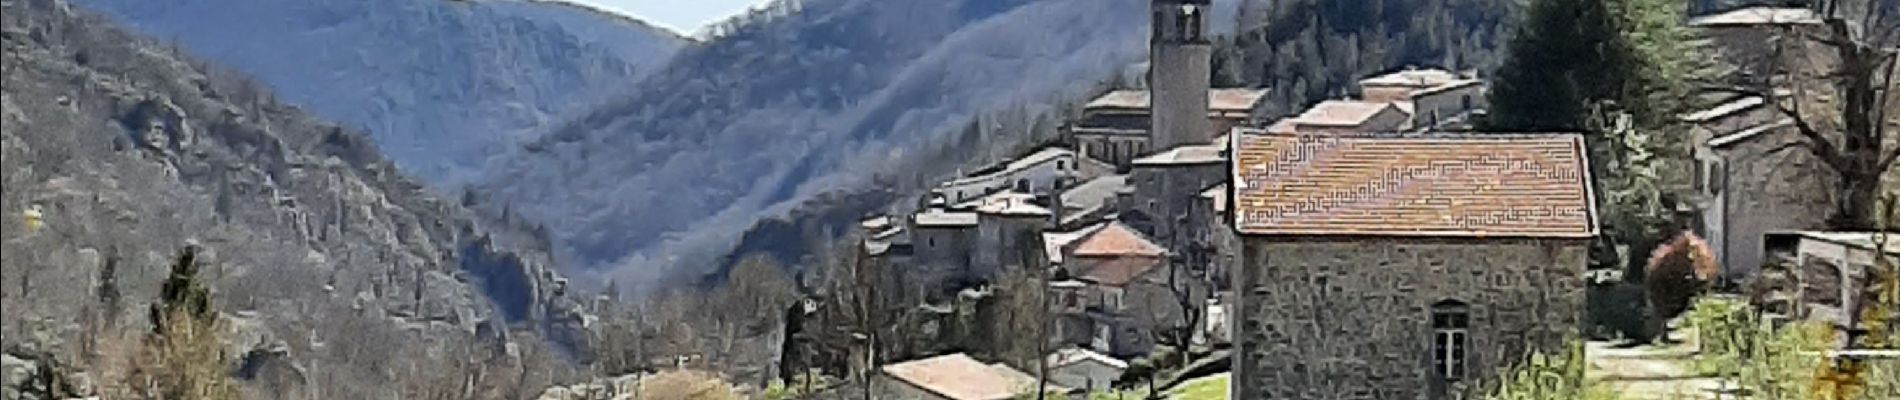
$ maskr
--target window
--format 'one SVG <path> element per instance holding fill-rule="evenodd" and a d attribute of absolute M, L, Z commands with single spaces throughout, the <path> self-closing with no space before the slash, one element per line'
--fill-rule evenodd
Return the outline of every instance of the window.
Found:
<path fill-rule="evenodd" d="M 1473 104 L 1471 96 L 1468 94 L 1462 96 L 1461 102 L 1463 110 L 1468 111 L 1473 110 Z"/>
<path fill-rule="evenodd" d="M 1177 20 L 1177 32 L 1180 32 L 1180 39 L 1191 41 L 1195 41 L 1202 40 L 1202 34 L 1201 30 L 1202 22 L 1202 14 L 1198 6 L 1188 5 L 1183 5 L 1180 16 Z"/>
<path fill-rule="evenodd" d="M 1061 170 L 1065 170 L 1067 167 L 1066 162 L 1063 160 L 1057 160 L 1056 163 L 1056 169 L 1060 171 Z"/>
<path fill-rule="evenodd" d="M 1700 192 L 1709 193 L 1707 180 L 1709 172 L 1708 164 L 1711 162 L 1703 161 L 1694 163 L 1693 182 L 1694 189 Z"/>
<path fill-rule="evenodd" d="M 927 247 L 930 248 L 935 248 L 936 244 L 935 238 L 933 237 L 927 239 Z"/>
<path fill-rule="evenodd" d="M 1713 161 L 1708 168 L 1710 192 L 1712 194 L 1721 194 L 1725 189 L 1726 181 L 1725 164 L 1721 161 Z"/>
<path fill-rule="evenodd" d="M 1453 300 L 1446 300 L 1433 305 L 1431 312 L 1431 319 L 1434 333 L 1432 346 L 1434 374 L 1446 382 L 1456 382 L 1462 380 L 1466 368 L 1469 324 L 1469 307 L 1464 303 Z"/>
<path fill-rule="evenodd" d="M 1016 184 L 1016 190 L 1019 192 L 1026 193 L 1030 192 L 1030 185 L 1029 181 L 1025 178 L 1017 180 Z"/>

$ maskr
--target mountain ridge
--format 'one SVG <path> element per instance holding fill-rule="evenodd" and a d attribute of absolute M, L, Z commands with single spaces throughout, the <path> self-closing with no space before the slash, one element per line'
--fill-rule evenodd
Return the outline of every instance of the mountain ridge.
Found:
<path fill-rule="evenodd" d="M 617 90 L 625 90 L 688 43 L 684 37 L 632 19 L 564 2 L 516 0 L 341 0 L 314 2 L 227 0 L 188 0 L 169 2 L 134 0 L 82 0 L 77 3 L 97 9 L 141 33 L 178 43 L 192 53 L 259 78 L 287 100 L 317 114 L 366 131 L 404 169 L 438 187 L 454 187 L 477 178 L 489 159 L 542 125 Z"/>

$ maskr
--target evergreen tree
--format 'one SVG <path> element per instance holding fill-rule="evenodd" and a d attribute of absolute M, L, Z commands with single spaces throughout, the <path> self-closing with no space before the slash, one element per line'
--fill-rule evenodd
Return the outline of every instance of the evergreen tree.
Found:
<path fill-rule="evenodd" d="M 1508 45 L 1509 52 L 1492 89 L 1490 122 L 1492 130 L 1515 131 L 1582 131 L 1592 103 L 1606 99 L 1613 92 L 1607 88 L 1622 67 L 1623 43 L 1616 34 L 1606 2 L 1597 0 L 1536 0 L 1531 5 Z"/>
<path fill-rule="evenodd" d="M 235 387 L 227 375 L 227 358 L 217 337 L 219 316 L 212 307 L 209 291 L 197 276 L 199 265 L 196 259 L 196 247 L 185 247 L 171 268 L 170 274 L 162 286 L 159 299 L 150 307 L 153 330 L 145 339 L 144 347 L 135 363 L 135 370 L 128 377 L 127 386 L 139 391 L 142 398 L 172 400 L 224 400 L 237 398 Z"/>

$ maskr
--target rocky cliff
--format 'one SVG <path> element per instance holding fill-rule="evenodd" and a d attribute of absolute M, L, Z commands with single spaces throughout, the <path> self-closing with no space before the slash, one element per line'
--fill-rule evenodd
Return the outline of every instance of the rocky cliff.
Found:
<path fill-rule="evenodd" d="M 1 327 L 6 349 L 95 346 L 108 332 L 138 332 L 146 321 L 138 311 L 155 296 L 166 266 L 182 246 L 199 245 L 216 303 L 229 319 L 231 353 L 287 362 L 302 388 L 324 387 L 314 398 L 385 398 L 401 367 L 440 360 L 441 355 L 417 354 L 429 342 L 506 342 L 510 327 L 542 332 L 571 344 L 585 315 L 565 295 L 565 280 L 551 272 L 544 240 L 517 226 L 482 223 L 458 202 L 441 199 L 400 173 L 362 134 L 315 118 L 272 97 L 263 87 L 233 72 L 209 67 L 173 48 L 126 34 L 60 0 L 8 0 L 0 3 L 4 77 L 0 85 L 0 207 L 6 217 L 0 224 Z"/>
<path fill-rule="evenodd" d="M 81 0 L 76 2 L 99 10 L 151 37 L 177 42 L 189 52 L 253 76 L 274 89 L 283 99 L 325 118 L 366 130 L 387 155 L 406 171 L 441 187 L 473 178 L 488 158 L 513 145 L 519 136 L 633 85 L 640 75 L 666 59 L 686 41 L 673 33 L 625 18 L 561 2 L 517 0 L 336 0 L 314 1 L 270 0 Z"/>

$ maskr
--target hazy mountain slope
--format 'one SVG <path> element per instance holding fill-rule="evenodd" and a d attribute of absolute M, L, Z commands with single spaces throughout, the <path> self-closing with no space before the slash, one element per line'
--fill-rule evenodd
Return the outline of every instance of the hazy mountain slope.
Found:
<path fill-rule="evenodd" d="M 391 398 L 401 360 L 431 363 L 430 344 L 500 337 L 504 321 L 559 328 L 579 321 L 573 303 L 560 295 L 541 242 L 517 230 L 478 223 L 467 209 L 429 194 L 420 184 L 404 177 L 361 135 L 318 120 L 274 99 L 234 73 L 209 69 L 163 46 L 119 32 L 103 19 L 82 17 L 62 0 L 8 0 L 0 10 L 3 78 L 0 83 L 0 222 L 0 309 L 0 324 L 9 352 L 41 331 L 75 349 L 94 338 L 110 341 L 111 332 L 144 332 L 144 303 L 154 299 L 165 267 L 180 248 L 194 242 L 205 248 L 203 277 L 212 285 L 216 304 L 232 318 L 231 354 L 248 357 L 251 351 L 302 368 L 325 367 L 302 382 L 328 392 L 311 398 Z M 43 209 L 44 228 L 30 231 L 21 217 L 26 209 Z M 103 282 L 115 282 L 122 304 L 103 301 Z"/>
<path fill-rule="evenodd" d="M 193 53 L 259 78 L 289 102 L 349 126 L 366 128 L 384 151 L 408 172 L 434 183 L 450 184 L 469 180 L 491 155 L 513 145 L 520 135 L 631 84 L 647 68 L 668 58 L 685 41 L 669 32 L 626 19 L 566 4 L 499 0 L 461 1 L 437 0 L 81 0 L 77 3 L 100 9 L 146 35 L 178 42 Z"/>
<path fill-rule="evenodd" d="M 1140 59 L 1145 52 L 1146 0 L 1013 0 L 913 1 L 811 0 L 791 15 L 743 26 L 683 52 L 630 95 L 605 102 L 585 116 L 560 126 L 499 165 L 486 187 L 525 214 L 554 226 L 565 249 L 582 261 L 609 262 L 632 256 L 625 264 L 639 267 L 701 261 L 731 248 L 736 233 L 786 204 L 828 187 L 860 185 L 873 173 L 903 173 L 906 161 L 925 155 L 930 142 L 962 128 L 977 113 L 1046 102 L 1065 93 L 1076 97 Z"/>

